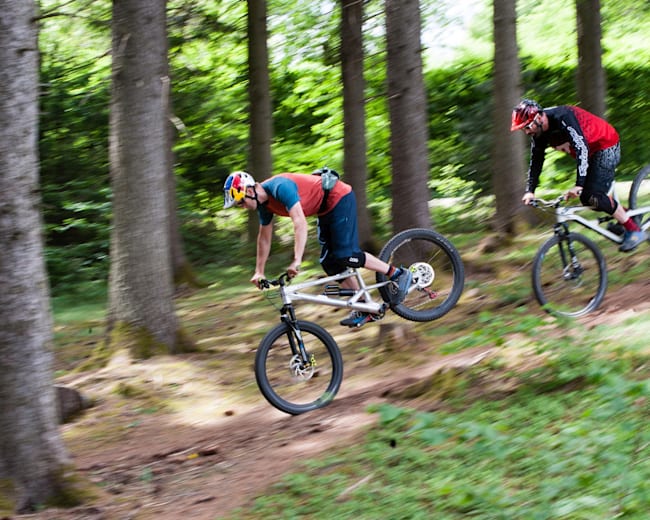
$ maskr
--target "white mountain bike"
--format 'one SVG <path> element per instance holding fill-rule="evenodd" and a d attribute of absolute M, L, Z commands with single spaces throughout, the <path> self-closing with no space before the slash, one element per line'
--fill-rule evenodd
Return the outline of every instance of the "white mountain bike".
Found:
<path fill-rule="evenodd" d="M 553 235 L 540 247 L 533 261 L 532 284 L 535 296 L 541 306 L 549 313 L 571 317 L 579 317 L 595 310 L 601 303 L 606 293 L 608 278 L 605 258 L 600 248 L 586 236 L 569 230 L 569 223 L 575 222 L 618 244 L 623 242 L 623 229 L 608 215 L 589 220 L 578 213 L 592 211 L 589 207 L 579 206 L 563 206 L 564 195 L 553 200 L 535 199 L 531 205 L 540 209 L 555 212 L 556 222 L 553 227 Z M 634 218 L 642 230 L 649 232 L 650 226 L 650 165 L 642 169 L 635 178 L 630 189 L 627 216 Z"/>
<path fill-rule="evenodd" d="M 366 285 L 358 269 L 349 269 L 340 274 L 297 283 L 289 279 L 286 273 L 273 280 L 263 280 L 260 287 L 268 289 L 274 286 L 278 291 L 267 291 L 270 300 L 272 294 L 279 298 L 280 323 L 265 335 L 257 350 L 254 366 L 257 383 L 261 392 L 271 405 L 289 414 L 296 415 L 322 407 L 331 402 L 339 390 L 343 376 L 343 361 L 337 342 L 323 327 L 313 322 L 297 319 L 294 303 L 300 301 L 372 313 L 381 319 L 388 310 L 407 320 L 425 322 L 439 318 L 451 310 L 457 302 L 462 292 L 464 283 L 464 267 L 458 251 L 446 238 L 431 229 L 407 229 L 392 237 L 385 245 L 377 257 L 392 265 L 404 266 L 412 271 L 412 282 L 405 299 L 398 304 L 390 304 L 396 285 L 383 274 L 376 274 L 376 283 Z M 349 278 L 355 278 L 359 286 L 358 290 L 342 288 L 340 283 Z"/>

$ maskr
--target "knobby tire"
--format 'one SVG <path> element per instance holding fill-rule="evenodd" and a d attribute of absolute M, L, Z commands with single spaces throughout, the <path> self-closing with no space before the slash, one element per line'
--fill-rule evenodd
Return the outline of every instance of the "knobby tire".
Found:
<path fill-rule="evenodd" d="M 402 303 L 395 305 L 391 304 L 391 309 L 398 315 L 410 321 L 423 322 L 435 320 L 449 312 L 457 303 L 463 290 L 464 282 L 464 267 L 460 254 L 450 241 L 440 234 L 432 230 L 423 228 L 415 228 L 402 231 L 391 238 L 382 249 L 378 256 L 381 260 L 395 266 L 408 268 L 419 264 L 431 269 L 435 276 L 430 286 L 411 290 Z M 388 285 L 379 289 L 383 299 L 390 302 L 394 285 Z M 387 281 L 387 276 L 383 274 L 376 274 L 377 282 Z"/>
<path fill-rule="evenodd" d="M 650 164 L 641 170 L 636 176 L 630 188 L 629 199 L 629 209 L 635 209 L 650 206 Z M 644 214 L 635 216 L 634 219 L 640 227 L 647 223 L 650 218 L 650 212 Z"/>
<path fill-rule="evenodd" d="M 572 317 L 580 317 L 593 311 L 601 304 L 607 289 L 607 268 L 604 256 L 596 244 L 583 235 L 576 233 L 569 233 L 567 237 L 555 235 L 542 244 L 533 261 L 532 274 L 532 283 L 536 299 L 545 311 L 554 315 Z M 581 275 L 573 277 L 569 274 L 570 279 L 565 278 L 565 274 L 575 272 L 562 263 L 561 248 L 565 251 L 567 260 L 571 262 L 568 250 L 568 242 L 571 241 L 578 261 L 584 271 Z"/>
<path fill-rule="evenodd" d="M 280 323 L 265 335 L 257 350 L 254 365 L 256 380 L 261 393 L 272 406 L 288 414 L 297 415 L 323 407 L 331 402 L 340 388 L 343 376 L 343 359 L 337 344 L 327 331 L 315 323 L 299 320 L 297 324 L 308 352 L 315 355 L 316 367 L 313 377 L 304 379 L 296 378 L 289 368 L 293 355 L 289 343 L 289 335 L 295 334 L 291 327 L 285 322 Z"/>

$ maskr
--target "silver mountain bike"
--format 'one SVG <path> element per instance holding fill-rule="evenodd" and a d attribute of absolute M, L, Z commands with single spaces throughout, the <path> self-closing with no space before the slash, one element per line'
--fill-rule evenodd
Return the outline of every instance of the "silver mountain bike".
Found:
<path fill-rule="evenodd" d="M 277 289 L 277 291 L 266 291 L 267 297 L 279 299 L 280 323 L 265 335 L 257 350 L 254 365 L 256 380 L 260 391 L 270 404 L 285 413 L 296 415 L 320 408 L 330 403 L 338 392 L 343 378 L 343 359 L 335 339 L 320 324 L 297 318 L 295 303 L 304 302 L 372 313 L 380 320 L 389 310 L 409 321 L 426 322 L 440 318 L 453 308 L 462 293 L 464 282 L 464 267 L 459 252 L 446 238 L 432 230 L 416 228 L 402 231 L 389 240 L 378 255 L 380 259 L 392 265 L 408 267 L 412 273 L 412 283 L 404 300 L 393 304 L 396 285 L 384 275 L 377 273 L 375 283 L 367 284 L 358 269 L 349 269 L 337 275 L 299 282 L 290 279 L 286 273 L 273 280 L 265 280 L 260 284 L 263 289 Z M 340 283 L 349 278 L 355 278 L 360 289 L 354 290 L 342 287 Z"/>
<path fill-rule="evenodd" d="M 601 303 L 606 293 L 608 280 L 606 260 L 602 251 L 594 242 L 585 236 L 569 229 L 570 223 L 577 223 L 617 244 L 623 242 L 623 231 L 611 216 L 603 216 L 596 219 L 584 218 L 580 213 L 593 211 L 587 206 L 564 206 L 564 195 L 553 200 L 536 199 L 530 204 L 541 210 L 550 211 L 555 214 L 556 222 L 553 227 L 553 235 L 539 249 L 533 261 L 532 272 L 532 284 L 535 296 L 540 305 L 551 314 L 573 317 L 582 316 L 595 310 Z M 650 164 L 637 174 L 630 188 L 627 214 L 635 220 L 642 230 L 647 232 L 650 228 Z"/>

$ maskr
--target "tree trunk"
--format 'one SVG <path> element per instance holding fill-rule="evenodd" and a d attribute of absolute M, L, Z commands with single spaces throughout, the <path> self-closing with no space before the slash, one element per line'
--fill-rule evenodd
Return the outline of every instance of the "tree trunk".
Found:
<path fill-rule="evenodd" d="M 343 96 L 343 114 L 344 126 L 343 145 L 344 151 L 343 170 L 345 174 L 345 181 L 351 185 L 356 195 L 359 239 L 362 249 L 376 252 L 377 246 L 373 241 L 371 221 L 368 209 L 366 191 L 367 169 L 367 148 L 365 132 L 365 100 L 364 57 L 362 33 L 363 21 L 363 2 L 356 0 L 341 0 L 341 53 Z"/>
<path fill-rule="evenodd" d="M 169 169 L 166 176 L 167 183 L 168 201 L 169 228 L 170 238 L 170 252 L 174 285 L 176 287 L 180 287 L 185 284 L 197 288 L 200 284 L 196 278 L 186 255 L 181 232 L 178 211 L 178 203 L 176 193 L 177 184 L 173 164 L 174 154 L 170 145 L 167 152 L 169 156 L 168 161 Z M 168 124 L 170 144 L 173 142 L 174 131 L 172 125 Z"/>
<path fill-rule="evenodd" d="M 173 111 L 171 92 L 171 81 L 168 77 L 163 83 L 163 106 L 168 106 L 167 138 L 168 142 L 167 151 L 167 172 L 166 176 L 168 197 L 168 206 L 170 241 L 170 251 L 174 284 L 176 288 L 186 285 L 198 288 L 201 284 L 196 278 L 186 255 L 180 225 L 178 211 L 177 186 L 174 168 L 175 158 L 173 150 L 173 144 L 175 140 L 176 128 L 173 122 L 175 118 Z"/>
<path fill-rule="evenodd" d="M 35 2 L 30 0 L 14 1 L 1 0 L 0 5 L 0 141 L 0 446 L 0 477 L 11 479 L 16 491 L 16 508 L 18 512 L 27 512 L 61 497 L 65 487 L 65 469 L 69 461 L 58 431 L 57 403 L 52 378 L 52 328 L 47 277 L 44 264 L 38 165 L 38 52 Z"/>
<path fill-rule="evenodd" d="M 248 53 L 249 81 L 248 88 L 250 108 L 249 113 L 249 171 L 258 182 L 268 179 L 272 173 L 272 165 L 271 144 L 273 132 L 272 117 L 272 104 L 270 92 L 270 81 L 268 65 L 267 26 L 267 0 L 248 0 Z M 254 213 L 249 213 L 249 238 L 254 241 L 257 234 L 257 220 Z"/>
<path fill-rule="evenodd" d="M 515 234 L 515 217 L 522 212 L 521 197 L 523 190 L 525 164 L 522 132 L 510 133 L 510 121 L 512 110 L 519 100 L 521 93 L 521 77 L 516 34 L 516 0 L 501 0 L 494 2 L 494 117 L 492 157 L 492 181 L 496 202 L 496 208 L 493 224 L 496 231 L 508 234 Z"/>
<path fill-rule="evenodd" d="M 605 118 L 606 106 L 606 83 L 605 74 L 602 64 L 601 29 L 600 0 L 576 0 L 577 26 L 578 66 L 576 76 L 576 83 L 578 99 L 583 109 Z"/>
<path fill-rule="evenodd" d="M 173 299 L 174 290 L 171 258 L 168 171 L 168 111 L 166 89 L 168 74 L 165 0 L 113 1 L 112 44 L 113 59 L 110 134 L 110 161 L 113 196 L 113 226 L 111 236 L 111 262 L 109 300 L 109 343 L 119 347 L 124 343 L 136 357 L 144 357 L 163 350 L 173 353 L 178 350 L 180 337 Z"/>
<path fill-rule="evenodd" d="M 418 0 L 386 0 L 387 77 L 388 81 L 388 101 L 390 118 L 391 140 L 390 146 L 392 163 L 392 205 L 393 231 L 397 232 L 410 227 L 431 227 L 431 216 L 428 208 L 429 194 L 428 183 L 429 169 L 428 152 L 427 103 L 422 70 L 421 44 L 420 40 L 421 20 Z"/>

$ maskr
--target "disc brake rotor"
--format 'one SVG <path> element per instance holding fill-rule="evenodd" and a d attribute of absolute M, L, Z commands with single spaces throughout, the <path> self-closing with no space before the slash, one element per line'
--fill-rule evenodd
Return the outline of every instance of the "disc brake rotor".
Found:
<path fill-rule="evenodd" d="M 299 355 L 294 355 L 291 360 L 289 366 L 291 374 L 297 379 L 302 380 L 306 380 L 310 379 L 313 375 L 315 370 L 315 363 L 312 362 L 306 365 L 302 360 Z"/>

